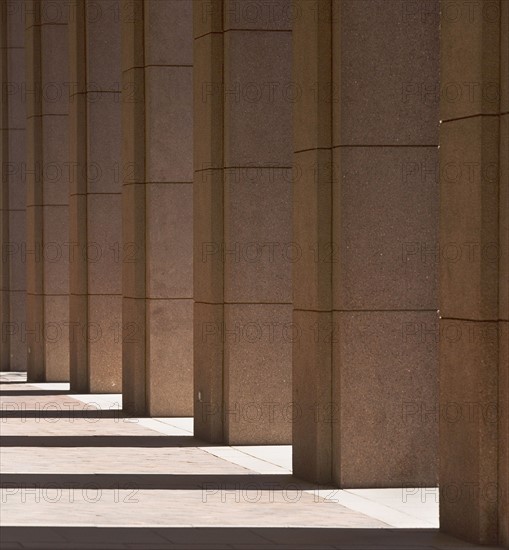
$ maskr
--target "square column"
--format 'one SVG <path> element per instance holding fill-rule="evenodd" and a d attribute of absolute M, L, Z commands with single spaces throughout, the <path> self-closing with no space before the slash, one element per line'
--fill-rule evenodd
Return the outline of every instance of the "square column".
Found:
<path fill-rule="evenodd" d="M 70 356 L 71 390 L 79 392 L 116 393 L 121 391 L 122 325 L 122 264 L 125 254 L 122 238 L 121 199 L 122 184 L 121 179 L 121 2 L 117 0 L 100 0 L 92 3 L 80 0 L 75 5 L 69 27 L 71 79 L 70 111 L 72 179 L 70 189 L 70 241 L 74 247 L 70 268 Z"/>
<path fill-rule="evenodd" d="M 69 2 L 58 0 L 49 4 L 36 0 L 25 2 L 27 145 L 27 237 L 26 254 L 27 276 L 27 309 L 28 381 L 60 382 L 69 380 L 69 185 L 70 180 L 68 112 L 69 102 L 68 39 Z"/>
<path fill-rule="evenodd" d="M 0 269 L 2 285 L 1 294 L 1 304 L 2 318 L 0 349 L 1 370 L 25 371 L 27 362 L 27 351 L 25 330 L 26 320 L 26 273 L 24 261 L 24 247 L 26 243 L 26 197 L 25 152 L 26 117 L 24 99 L 25 62 L 24 53 L 24 3 L 4 2 L 1 8 L 1 61 L 2 73 L 1 138 L 2 202 L 1 207 L 2 256 Z"/>
<path fill-rule="evenodd" d="M 10 276 L 9 259 L 4 257 L 4 251 L 9 243 L 9 186 L 6 180 L 6 168 L 9 162 L 8 106 L 6 90 L 6 85 L 9 79 L 8 72 L 7 6 L 3 3 L 0 7 L 0 82 L 1 86 L 0 95 L 1 100 L 0 109 L 0 153 L 2 184 L 0 195 L 0 241 L 2 248 L 2 257 L 0 265 L 0 319 L 2 330 L 0 353 L 0 362 L 2 370 L 8 370 L 10 363 L 10 337 L 4 337 L 4 327 L 7 327 L 10 321 L 10 302 L 9 283 Z"/>
<path fill-rule="evenodd" d="M 509 545 L 509 360 L 508 356 L 509 276 L 508 111 L 509 107 L 509 6 L 507 1 L 487 0 L 473 12 L 443 0 L 441 14 L 441 72 L 442 78 L 440 148 L 440 244 L 449 254 L 441 254 L 440 277 L 440 295 L 441 333 L 451 337 L 440 339 L 440 524 L 443 531 L 475 543 Z M 469 253 L 461 256 L 455 253 L 460 245 Z"/>
<path fill-rule="evenodd" d="M 206 441 L 233 444 L 290 444 L 293 412 L 291 392 L 291 344 L 293 336 L 291 317 L 291 268 L 295 253 L 291 230 L 292 94 L 291 71 L 291 1 L 256 2 L 194 1 L 194 45 L 195 67 L 194 100 L 195 129 L 194 182 L 194 366 L 195 434 Z"/>
<path fill-rule="evenodd" d="M 191 416 L 193 411 L 192 396 L 192 296 L 192 179 L 192 88 L 193 66 L 192 43 L 192 0 L 137 0 L 128 4 L 122 17 L 122 127 L 123 133 L 122 166 L 123 234 L 123 390 L 124 408 L 133 415 L 168 416 Z"/>
<path fill-rule="evenodd" d="M 438 2 L 401 2 L 394 0 L 348 0 L 313 3 L 303 0 L 294 3 L 294 78 L 299 94 L 295 102 L 293 221 L 294 239 L 304 255 L 293 267 L 294 324 L 301 335 L 293 343 L 293 402 L 300 413 L 293 425 L 294 474 L 314 482 L 336 484 L 341 487 L 378 487 L 433 486 L 437 485 L 438 421 L 435 414 L 438 402 L 437 227 L 438 217 L 438 65 L 439 39 Z"/>

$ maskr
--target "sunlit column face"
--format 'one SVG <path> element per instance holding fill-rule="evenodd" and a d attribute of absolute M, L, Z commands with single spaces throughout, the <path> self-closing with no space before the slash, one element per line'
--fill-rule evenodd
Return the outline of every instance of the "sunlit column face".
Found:
<path fill-rule="evenodd" d="M 293 249 L 291 225 L 292 146 L 291 61 L 291 21 L 288 16 L 289 2 L 268 3 L 204 2 L 195 4 L 195 103 L 195 265 L 195 338 L 201 338 L 201 343 L 195 342 L 195 410 L 199 410 L 197 432 L 211 440 L 242 444 L 289 442 L 291 437 L 291 265 Z"/>
<path fill-rule="evenodd" d="M 123 275 L 125 283 L 123 290 L 124 366 L 124 404 L 132 412 L 161 416 L 192 415 L 193 347 L 192 325 L 193 303 L 192 227 L 193 223 L 193 136 L 192 89 L 193 83 L 192 1 L 133 2 L 130 17 L 123 21 L 123 85 L 122 92 L 123 132 L 123 220 L 124 248 Z"/>

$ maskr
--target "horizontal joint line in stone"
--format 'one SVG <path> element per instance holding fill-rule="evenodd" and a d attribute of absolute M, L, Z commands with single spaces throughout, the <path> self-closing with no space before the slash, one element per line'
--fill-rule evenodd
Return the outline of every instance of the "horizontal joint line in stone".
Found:
<path fill-rule="evenodd" d="M 120 196 L 123 194 L 120 192 L 106 192 L 102 193 L 98 192 L 88 192 L 84 193 L 70 193 L 69 197 L 76 197 L 81 196 L 86 197 L 91 195 L 96 196 Z"/>
<path fill-rule="evenodd" d="M 30 27 L 25 27 L 25 30 L 28 30 L 32 28 L 38 27 L 40 28 L 50 26 L 68 26 L 68 23 L 67 23 L 46 22 L 42 23 L 35 23 L 29 26 Z"/>
<path fill-rule="evenodd" d="M 488 117 L 497 117 L 504 113 L 477 113 L 479 114 L 468 115 L 460 117 L 449 119 L 447 119 L 441 120 L 441 124 L 448 123 L 463 120 L 475 118 Z"/>
<path fill-rule="evenodd" d="M 239 28 L 229 28 L 231 29 L 227 29 L 223 30 L 223 33 L 232 32 L 251 32 L 272 33 L 292 33 L 292 29 L 261 29 Z"/>
<path fill-rule="evenodd" d="M 369 145 L 351 144 L 344 144 L 340 145 L 333 145 L 331 149 L 352 148 L 438 148 L 439 144 L 387 144 L 373 144 Z"/>
<path fill-rule="evenodd" d="M 68 113 L 64 114 L 50 113 L 45 113 L 47 114 L 43 114 L 33 115 L 27 116 L 27 120 L 30 119 L 40 118 L 49 117 L 68 117 L 69 115 Z"/>
<path fill-rule="evenodd" d="M 80 297 L 87 296 L 101 296 L 118 297 L 122 297 L 122 294 L 120 293 L 79 293 L 71 292 L 70 295 L 73 296 L 82 296 Z"/>
<path fill-rule="evenodd" d="M 150 64 L 148 65 L 138 66 L 134 66 L 123 70 L 122 73 L 126 73 L 134 69 L 160 68 L 193 68 L 193 65 L 181 64 Z"/>
<path fill-rule="evenodd" d="M 407 312 L 412 313 L 427 312 L 438 313 L 438 309 L 393 309 L 389 308 L 385 309 L 337 309 L 333 308 L 331 311 L 341 313 L 399 313 L 403 313 Z"/>
<path fill-rule="evenodd" d="M 22 289 L 21 290 L 15 289 L 3 288 L 5 289 L 0 289 L 0 291 L 4 292 L 19 293 L 26 293 L 26 290 Z"/>
<path fill-rule="evenodd" d="M 33 296 L 52 297 L 67 297 L 70 295 L 67 293 L 59 294 L 41 293 L 37 293 L 27 292 L 27 295 Z"/>
<path fill-rule="evenodd" d="M 138 297 L 119 294 L 125 299 L 136 300 L 160 301 L 162 301 L 192 300 L 194 296 L 182 297 L 147 297 L 149 296 L 142 297 Z"/>
<path fill-rule="evenodd" d="M 210 168 L 195 170 L 194 171 L 195 174 L 204 172 L 217 171 L 222 171 L 225 169 L 222 167 L 217 168 L 211 167 Z"/>
<path fill-rule="evenodd" d="M 332 149 L 332 145 L 328 147 L 313 147 L 301 150 L 294 151 L 294 154 L 302 153 L 307 152 L 313 151 L 320 150 L 330 151 Z"/>
<path fill-rule="evenodd" d="M 159 67 L 164 68 L 194 68 L 193 64 L 149 64 L 142 67 L 145 68 L 155 68 Z"/>
<path fill-rule="evenodd" d="M 158 181 L 160 182 L 154 181 L 146 181 L 141 184 L 150 185 L 180 185 L 184 184 L 187 185 L 192 184 L 195 182 L 192 180 L 188 181 Z M 130 184 L 125 184 L 128 185 Z"/>
<path fill-rule="evenodd" d="M 293 168 L 293 166 L 261 166 L 257 165 L 255 166 L 226 166 L 217 168 L 211 167 L 202 169 L 194 170 L 194 173 L 200 173 L 209 171 L 214 170 L 236 170 L 240 169 L 245 170 L 288 170 Z"/>
<path fill-rule="evenodd" d="M 84 96 L 94 94 L 116 94 L 120 95 L 122 92 L 118 90 L 104 90 L 100 89 L 102 90 L 92 90 L 81 92 L 75 92 L 69 95 L 70 99 L 71 98 L 78 96 Z"/>
<path fill-rule="evenodd" d="M 292 166 L 278 166 L 280 165 L 274 166 L 252 165 L 254 166 L 224 166 L 223 170 L 240 169 L 290 169 L 294 167 Z"/>
<path fill-rule="evenodd" d="M 158 182 L 148 181 L 144 181 L 142 182 L 133 182 L 123 183 L 122 186 L 125 187 L 136 185 L 142 185 L 140 186 L 147 185 L 189 185 L 194 183 L 194 181 L 166 181 Z"/>
<path fill-rule="evenodd" d="M 407 312 L 414 313 L 428 312 L 437 313 L 438 310 L 431 309 L 325 309 L 303 308 L 293 308 L 293 311 L 300 312 L 330 313 L 403 313 Z"/>
<path fill-rule="evenodd" d="M 287 306 L 292 305 L 292 302 L 228 302 L 224 301 L 220 302 L 213 302 L 199 301 L 195 300 L 195 303 L 199 304 L 212 305 L 278 305 Z"/>
<path fill-rule="evenodd" d="M 69 206 L 69 204 L 27 204 L 27 208 L 30 207 L 63 207 L 68 208 Z"/>
<path fill-rule="evenodd" d="M 440 317 L 440 320 L 446 320 L 459 321 L 477 323 L 493 323 L 504 322 L 507 320 L 498 318 L 499 319 L 471 319 L 452 317 Z"/>
<path fill-rule="evenodd" d="M 223 33 L 223 31 L 211 31 L 193 38 L 195 39 L 193 40 L 197 40 L 204 37 L 211 35 L 222 35 Z"/>
<path fill-rule="evenodd" d="M 297 308 L 293 308 L 293 311 L 296 312 L 304 312 L 323 313 L 331 313 L 334 311 L 331 309 L 307 309 Z"/>

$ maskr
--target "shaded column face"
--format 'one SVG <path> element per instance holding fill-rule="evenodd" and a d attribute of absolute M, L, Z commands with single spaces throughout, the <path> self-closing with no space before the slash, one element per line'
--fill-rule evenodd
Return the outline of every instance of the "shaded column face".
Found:
<path fill-rule="evenodd" d="M 440 189 L 441 193 L 440 242 L 442 248 L 440 278 L 441 333 L 449 336 L 440 340 L 440 486 L 440 523 L 443 531 L 480 543 L 508 545 L 509 541 L 508 508 L 509 480 L 508 398 L 509 392 L 508 329 L 508 241 L 508 127 L 509 7 L 505 1 L 488 1 L 476 12 L 458 11 L 452 3 L 445 1 L 442 6 L 441 27 L 441 72 Z"/>
<path fill-rule="evenodd" d="M 500 543 L 509 546 L 509 2 L 501 2 L 500 71 L 500 161 L 499 204 L 499 304 L 498 330 L 499 344 L 499 389 L 498 393 L 499 401 L 498 408 L 499 412 L 498 477 L 500 486 L 498 504 L 498 538 Z"/>
<path fill-rule="evenodd" d="M 0 195 L 0 241 L 3 251 L 9 242 L 9 189 L 4 180 L 5 167 L 8 163 L 8 106 L 4 83 L 8 81 L 7 48 L 7 13 L 6 6 L 1 6 L 0 11 L 0 77 L 2 87 L 0 91 L 1 95 L 0 114 L 0 160 L 2 164 L 2 185 Z M 9 263 L 2 255 L 2 261 L 0 265 L 0 319 L 2 326 L 2 336 L 0 352 L 0 361 L 2 370 L 8 370 L 10 351 L 10 338 L 3 338 L 3 327 L 7 327 L 10 321 L 9 278 Z"/>
<path fill-rule="evenodd" d="M 293 255 L 291 227 L 291 22 L 289 2 L 246 3 L 245 2 L 194 2 L 195 68 L 195 195 L 194 281 L 195 295 L 195 429 L 198 436 L 213 441 L 241 444 L 273 444 L 290 442 L 292 417 L 291 390 L 291 264 Z"/>
<path fill-rule="evenodd" d="M 331 2 L 320 3 L 320 11 L 314 10 L 318 5 L 304 1 L 295 3 L 296 13 L 293 30 L 293 77 L 298 94 L 294 106 L 293 238 L 303 253 L 293 267 L 293 321 L 298 330 L 298 335 L 293 344 L 293 400 L 299 413 L 293 424 L 293 471 L 299 477 L 321 483 L 331 482 L 332 452 L 332 373 L 331 354 L 332 322 L 331 295 L 332 260 L 335 255 L 332 243 L 332 160 L 331 147 L 332 133 L 331 72 L 333 31 Z"/>
<path fill-rule="evenodd" d="M 99 393 L 103 392 L 116 393 L 121 390 L 122 272 L 121 267 L 126 255 L 126 247 L 122 244 L 121 197 L 121 176 L 123 169 L 121 162 L 121 3 L 117 0 L 102 0 L 92 3 L 76 3 L 70 26 L 70 59 L 72 88 L 70 97 L 71 141 L 71 162 L 73 173 L 70 190 L 70 209 L 71 215 L 70 240 L 76 246 L 70 267 L 70 325 L 72 329 L 70 336 L 71 388 L 77 391 Z"/>
<path fill-rule="evenodd" d="M 2 179 L 2 305 L 1 356 L 2 370 L 10 370 L 21 371 L 26 370 L 26 338 L 24 333 L 26 316 L 26 276 L 24 258 L 24 251 L 26 243 L 26 190 L 25 161 L 25 135 L 26 119 L 24 95 L 25 71 L 24 48 L 24 25 L 22 4 L 5 4 L 2 8 Z"/>
<path fill-rule="evenodd" d="M 55 10 L 48 10 L 46 3 L 26 2 L 25 20 L 27 88 L 31 93 L 27 95 L 27 314 L 28 376 L 30 381 L 66 381 L 69 377 L 69 262 L 70 255 L 68 203 L 70 175 L 69 151 L 68 110 L 69 105 L 68 38 L 69 5 L 65 1 L 51 3 Z"/>
<path fill-rule="evenodd" d="M 294 267 L 294 320 L 301 329 L 302 339 L 294 344 L 294 400 L 306 413 L 294 426 L 294 470 L 303 477 L 324 482 L 332 480 L 342 487 L 434 486 L 437 482 L 438 420 L 436 416 L 438 357 L 437 272 L 438 173 L 437 158 L 438 130 L 438 2 L 412 3 L 348 0 L 324 3 L 316 10 L 307 2 L 297 3 L 294 75 L 303 93 L 296 102 L 294 213 L 295 239 L 307 253 Z"/>
<path fill-rule="evenodd" d="M 123 93 L 122 97 L 123 119 L 123 245 L 128 255 L 123 263 L 123 393 L 125 404 L 130 411 L 158 416 L 190 416 L 192 412 L 192 181 L 192 0 L 133 2 L 131 15 L 123 20 Z"/>

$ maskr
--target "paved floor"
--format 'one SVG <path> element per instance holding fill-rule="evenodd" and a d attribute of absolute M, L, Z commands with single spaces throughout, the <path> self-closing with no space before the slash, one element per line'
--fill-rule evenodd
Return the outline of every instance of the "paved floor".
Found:
<path fill-rule="evenodd" d="M 476 547 L 438 534 L 438 506 L 436 489 L 338 490 L 305 483 L 291 476 L 291 447 L 216 447 L 195 439 L 192 434 L 192 419 L 126 419 L 121 411 L 121 395 L 70 395 L 66 384 L 27 384 L 22 373 L 0 373 L 0 417 L 1 550 L 20 548 L 47 549 L 178 549 L 251 549 L 294 548 L 298 550 L 343 548 L 348 549 L 401 548 L 435 549 Z"/>

